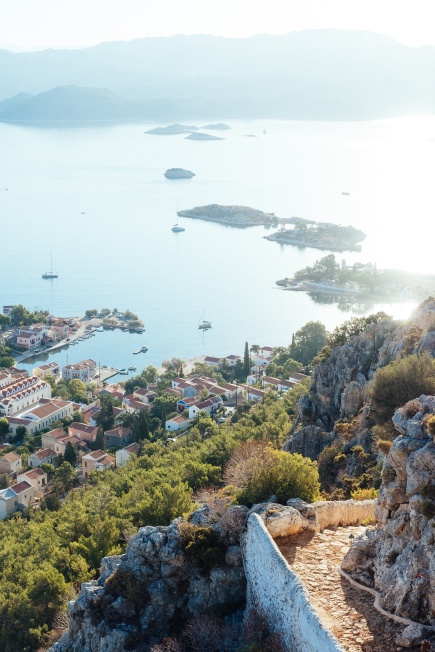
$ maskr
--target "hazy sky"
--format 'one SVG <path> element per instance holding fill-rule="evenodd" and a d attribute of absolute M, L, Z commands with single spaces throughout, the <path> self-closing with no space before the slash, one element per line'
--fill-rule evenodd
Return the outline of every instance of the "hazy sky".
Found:
<path fill-rule="evenodd" d="M 0 47 L 15 46 L 34 49 L 45 47 L 83 47 L 111 40 L 130 40 L 147 36 L 166 36 L 177 33 L 189 34 L 202 33 L 234 37 L 244 37 L 259 33 L 284 34 L 291 31 L 312 28 L 363 29 L 387 34 L 408 45 L 414 46 L 435 43 L 434 17 L 435 13 L 435 0 L 153 0 L 0 0 Z"/>

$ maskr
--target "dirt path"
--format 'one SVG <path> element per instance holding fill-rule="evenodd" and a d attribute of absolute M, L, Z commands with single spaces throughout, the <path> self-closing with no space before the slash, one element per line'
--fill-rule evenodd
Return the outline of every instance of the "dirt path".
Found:
<path fill-rule="evenodd" d="M 397 634 L 403 631 L 405 626 L 382 616 L 373 606 L 374 598 L 364 591 L 353 587 L 338 573 L 338 568 L 352 541 L 349 535 L 357 536 L 365 531 L 364 527 L 342 527 L 331 530 L 325 530 L 321 533 L 305 532 L 295 536 L 276 540 L 278 547 L 292 568 L 299 576 L 308 590 L 311 600 L 324 624 L 332 631 L 346 652 L 395 652 L 399 649 L 394 641 Z"/>

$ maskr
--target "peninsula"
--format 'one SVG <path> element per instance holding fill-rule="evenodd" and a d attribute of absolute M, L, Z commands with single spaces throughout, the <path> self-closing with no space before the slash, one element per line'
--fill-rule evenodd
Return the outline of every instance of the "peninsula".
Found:
<path fill-rule="evenodd" d="M 304 247 L 316 248 L 329 251 L 361 251 L 360 242 L 365 239 L 366 234 L 352 226 L 343 226 L 327 222 L 318 222 L 310 221 L 299 218 L 291 218 L 288 220 L 278 220 L 283 223 L 291 223 L 295 226 L 288 230 L 283 226 L 280 231 L 264 237 L 269 240 L 278 242 L 281 244 L 287 244 Z"/>
<path fill-rule="evenodd" d="M 230 205 L 227 206 L 215 204 L 210 205 L 202 206 L 187 210 L 182 210 L 177 213 L 179 217 L 186 217 L 211 221 L 235 227 L 240 227 L 244 228 L 252 226 L 265 225 L 278 225 L 279 219 L 274 213 L 268 213 L 252 208 L 246 206 Z"/>
<path fill-rule="evenodd" d="M 339 264 L 332 253 L 316 261 L 314 265 L 297 271 L 293 277 L 279 280 L 275 283 L 287 290 L 311 292 L 357 298 L 363 300 L 375 299 L 395 301 L 410 300 L 419 301 L 426 296 L 435 294 L 435 275 L 411 273 L 403 270 L 391 269 L 378 270 L 375 263 L 356 263 L 347 266 L 345 259 Z"/>

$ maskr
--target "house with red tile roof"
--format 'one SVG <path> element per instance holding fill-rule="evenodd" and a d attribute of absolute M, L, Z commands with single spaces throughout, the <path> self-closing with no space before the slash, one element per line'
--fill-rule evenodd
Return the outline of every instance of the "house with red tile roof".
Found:
<path fill-rule="evenodd" d="M 28 463 L 30 467 L 35 468 L 40 467 L 43 463 L 52 464 L 57 456 L 58 456 L 56 452 L 50 448 L 45 448 L 31 454 L 28 459 Z"/>
<path fill-rule="evenodd" d="M 215 397 L 210 397 L 204 401 L 198 402 L 189 407 L 189 419 L 193 419 L 199 412 L 204 411 L 210 415 L 216 411 L 222 404 L 222 399 L 218 396 L 213 396 Z"/>
<path fill-rule="evenodd" d="M 21 456 L 16 453 L 12 451 L 12 452 L 6 454 L 0 458 L 0 473 L 4 473 L 11 474 L 18 473 L 21 469 L 22 465 Z"/>
<path fill-rule="evenodd" d="M 23 480 L 15 484 L 10 487 L 14 492 L 17 495 L 19 508 L 22 510 L 29 507 L 34 504 L 35 500 L 35 489 L 31 483 L 27 480 Z"/>
<path fill-rule="evenodd" d="M 86 478 L 94 471 L 99 471 L 112 468 L 114 466 L 116 459 L 112 456 L 107 454 L 100 449 L 98 450 L 87 454 L 82 457 L 82 468 L 84 477 Z"/>
<path fill-rule="evenodd" d="M 180 414 L 165 421 L 165 431 L 179 431 L 184 429 L 188 427 L 192 420 L 181 415 Z"/>
<path fill-rule="evenodd" d="M 35 468 L 35 469 L 22 473 L 17 476 L 17 482 L 27 481 L 34 487 L 35 491 L 35 495 L 41 494 L 46 491 L 47 487 L 47 474 L 39 468 Z"/>
<path fill-rule="evenodd" d="M 72 422 L 68 427 L 68 436 L 75 436 L 79 439 L 86 442 L 94 442 L 97 436 L 98 432 L 98 426 L 93 426 L 78 422 Z"/>
<path fill-rule="evenodd" d="M 111 429 L 104 432 L 104 439 L 106 448 L 112 448 L 110 447 L 120 448 L 124 447 L 132 442 L 133 436 L 133 432 L 132 428 L 119 426 Z"/>
<path fill-rule="evenodd" d="M 128 462 L 134 454 L 135 456 L 140 452 L 140 447 L 135 441 L 131 444 L 121 449 L 116 451 L 116 466 L 122 466 Z"/>

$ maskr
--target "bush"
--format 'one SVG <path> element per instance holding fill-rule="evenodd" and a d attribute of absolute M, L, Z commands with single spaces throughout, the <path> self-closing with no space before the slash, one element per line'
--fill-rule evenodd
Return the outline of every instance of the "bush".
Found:
<path fill-rule="evenodd" d="M 265 499 L 272 495 L 276 495 L 278 502 L 285 503 L 289 498 L 298 497 L 308 502 L 313 502 L 319 498 L 319 486 L 317 464 L 299 454 L 292 454 L 282 451 L 274 450 L 268 443 L 261 441 L 254 442 L 250 441 L 236 449 L 233 453 L 225 470 L 225 481 L 242 489 L 237 496 L 239 503 L 250 505 Z"/>
<path fill-rule="evenodd" d="M 395 410 L 414 398 L 424 394 L 435 394 L 435 360 L 427 353 L 420 355 L 412 355 L 395 361 L 384 367 L 377 370 L 371 383 L 369 390 L 375 420 L 381 424 L 387 422 L 393 415 Z"/>
<path fill-rule="evenodd" d="M 193 532 L 192 538 L 187 544 L 185 548 L 186 560 L 195 560 L 202 569 L 210 569 L 223 563 L 225 555 L 222 546 L 216 533 L 211 528 L 197 527 Z"/>
<path fill-rule="evenodd" d="M 421 505 L 420 510 L 423 516 L 425 516 L 428 520 L 432 519 L 435 515 L 435 504 L 430 500 L 424 500 Z"/>
<path fill-rule="evenodd" d="M 375 488 L 371 487 L 372 488 L 359 488 L 351 492 L 351 498 L 354 500 L 359 501 L 376 499 L 378 496 L 378 492 Z"/>
<path fill-rule="evenodd" d="M 387 455 L 389 452 L 392 446 L 392 442 L 391 441 L 379 439 L 376 443 L 376 445 L 378 449 L 382 454 Z"/>
<path fill-rule="evenodd" d="M 435 415 L 433 415 L 425 419 L 425 423 L 428 433 L 431 437 L 435 437 Z"/>

